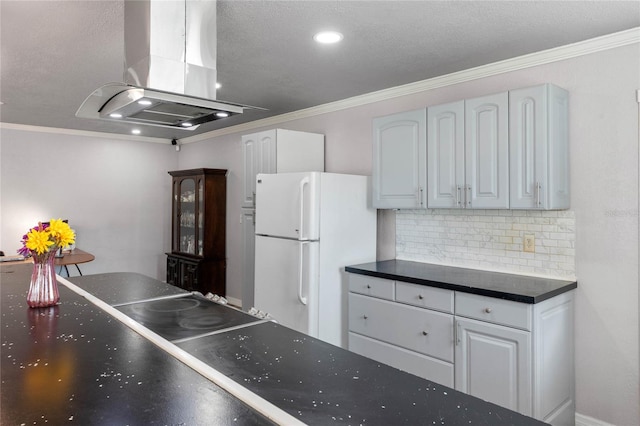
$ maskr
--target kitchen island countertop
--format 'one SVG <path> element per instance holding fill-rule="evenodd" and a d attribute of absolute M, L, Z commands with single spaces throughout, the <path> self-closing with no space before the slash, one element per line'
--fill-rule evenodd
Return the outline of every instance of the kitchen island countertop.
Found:
<path fill-rule="evenodd" d="M 410 424 L 538 425 L 543 423 L 436 383 L 422 379 L 268 321 L 262 321 L 242 312 L 143 276 L 128 273 L 89 275 L 70 279 L 70 288 L 60 285 L 61 303 L 53 308 L 29 309 L 26 304 L 30 269 L 1 266 L 2 328 L 1 376 L 3 391 L 0 397 L 2 424 L 249 424 L 271 424 L 273 420 L 257 411 L 146 339 L 103 309 L 70 289 L 75 285 L 131 317 L 126 321 L 139 322 L 158 334 L 167 333 L 168 317 L 174 317 L 179 329 L 184 317 L 180 312 L 193 305 L 210 312 L 213 318 L 233 318 L 233 327 L 209 321 L 195 325 L 203 328 L 203 333 L 178 333 L 174 323 L 165 339 L 180 338 L 166 344 L 209 366 L 306 425 L 349 424 L 389 425 Z M 168 307 L 173 299 L 182 301 L 180 309 L 159 314 L 160 322 L 151 321 L 153 315 Z"/>

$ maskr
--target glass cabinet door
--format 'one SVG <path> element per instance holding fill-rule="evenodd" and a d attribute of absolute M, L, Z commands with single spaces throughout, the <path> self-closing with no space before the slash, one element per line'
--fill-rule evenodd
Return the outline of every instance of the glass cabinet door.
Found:
<path fill-rule="evenodd" d="M 198 181 L 198 194 L 197 201 L 198 199 L 197 218 L 197 233 L 196 231 L 197 239 L 197 253 L 199 256 L 203 256 L 203 236 L 204 234 L 203 229 L 205 208 L 204 205 L 204 179 L 200 178 Z"/>
<path fill-rule="evenodd" d="M 196 183 L 194 178 L 185 178 L 180 181 L 177 194 L 178 212 L 178 217 L 179 223 L 177 235 L 177 241 L 174 242 L 177 246 L 179 252 L 191 254 L 196 254 L 196 216 L 197 212 L 196 205 Z"/>

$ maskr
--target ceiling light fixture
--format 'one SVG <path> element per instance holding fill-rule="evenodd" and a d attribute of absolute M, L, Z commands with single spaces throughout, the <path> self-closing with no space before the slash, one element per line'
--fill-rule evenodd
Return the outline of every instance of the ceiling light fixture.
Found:
<path fill-rule="evenodd" d="M 215 115 L 220 118 L 224 118 L 229 116 L 229 113 L 225 112 L 217 112 Z"/>
<path fill-rule="evenodd" d="M 188 122 L 184 122 L 180 124 L 184 127 L 188 127 L 192 126 L 192 123 Z"/>
<path fill-rule="evenodd" d="M 221 88 L 221 84 L 218 82 L 216 82 L 215 87 L 216 89 L 220 89 Z"/>
<path fill-rule="evenodd" d="M 109 117 L 114 118 L 122 118 L 122 114 L 118 113 L 111 113 L 109 116 Z"/>
<path fill-rule="evenodd" d="M 133 129 L 131 132 L 132 134 L 137 135 L 141 134 L 141 130 L 139 129 Z"/>
<path fill-rule="evenodd" d="M 153 103 L 149 100 L 143 99 L 138 101 L 138 104 L 143 105 L 150 105 Z"/>
<path fill-rule="evenodd" d="M 312 38 L 317 42 L 323 44 L 331 44 L 339 42 L 344 39 L 341 33 L 334 31 L 322 31 L 315 34 Z"/>

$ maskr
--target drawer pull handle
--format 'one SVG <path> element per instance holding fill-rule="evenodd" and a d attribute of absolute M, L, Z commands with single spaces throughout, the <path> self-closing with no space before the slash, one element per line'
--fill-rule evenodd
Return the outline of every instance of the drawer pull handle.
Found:
<path fill-rule="evenodd" d="M 420 294 L 419 293 L 418 297 L 421 301 L 423 298 L 424 297 Z"/>
<path fill-rule="evenodd" d="M 488 314 L 492 312 L 492 309 L 490 308 L 486 308 L 485 307 L 484 312 Z"/>
<path fill-rule="evenodd" d="M 429 333 L 425 331 L 422 331 L 422 335 L 425 336 L 427 336 Z"/>
<path fill-rule="evenodd" d="M 367 320 L 368 318 L 366 314 L 365 316 L 364 314 L 363 319 Z"/>

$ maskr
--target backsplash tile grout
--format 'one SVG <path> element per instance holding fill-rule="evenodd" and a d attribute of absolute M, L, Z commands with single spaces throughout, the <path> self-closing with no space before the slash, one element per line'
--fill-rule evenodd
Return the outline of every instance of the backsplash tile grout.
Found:
<path fill-rule="evenodd" d="M 396 258 L 406 260 L 519 274 L 535 275 L 552 278 L 575 279 L 575 216 L 573 211 L 477 210 L 442 209 L 400 210 L 396 212 Z M 524 235 L 535 235 L 535 253 L 523 252 Z"/>

